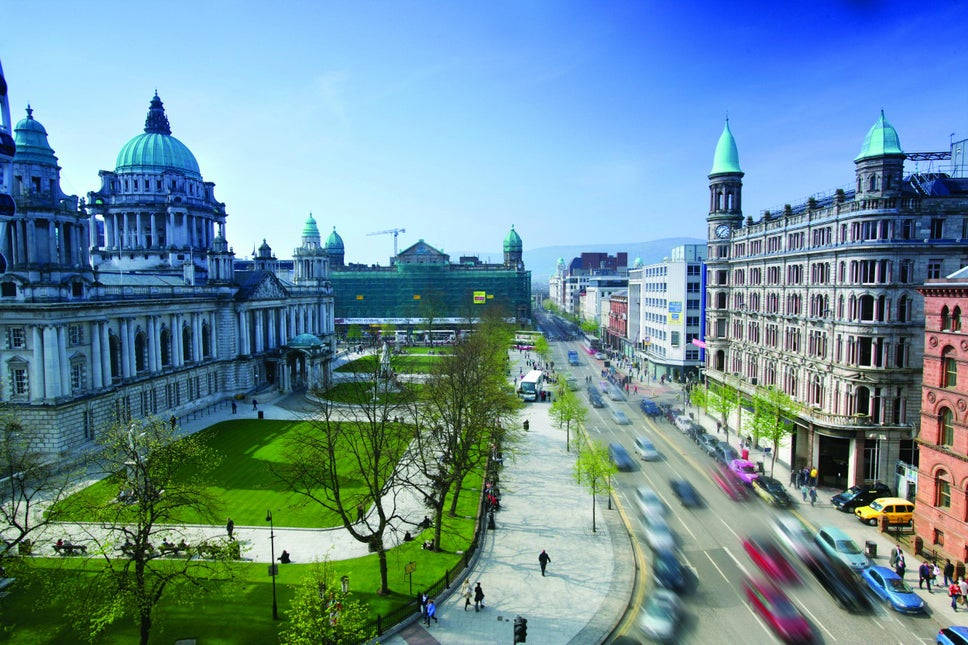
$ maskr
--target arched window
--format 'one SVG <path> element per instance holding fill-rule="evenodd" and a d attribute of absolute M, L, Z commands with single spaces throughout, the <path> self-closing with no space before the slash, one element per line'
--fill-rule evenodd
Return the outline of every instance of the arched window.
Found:
<path fill-rule="evenodd" d="M 857 179 L 857 191 L 858 193 L 862 192 L 862 180 L 859 176 Z"/>
<path fill-rule="evenodd" d="M 183 362 L 192 362 L 192 337 L 191 328 L 187 325 L 182 328 Z"/>
<path fill-rule="evenodd" d="M 947 388 L 953 388 L 957 387 L 957 363 L 953 354 L 954 348 L 949 346 L 943 349 L 942 354 L 942 379 L 941 386 Z"/>
<path fill-rule="evenodd" d="M 935 506 L 941 508 L 950 508 L 951 500 L 951 486 L 947 472 L 943 470 L 939 470 L 935 475 L 936 491 L 936 501 Z"/>
<path fill-rule="evenodd" d="M 135 352 L 136 372 L 143 372 L 147 367 L 147 341 L 145 333 L 142 331 L 138 331 L 135 336 Z"/>
<path fill-rule="evenodd" d="M 110 334 L 109 338 L 110 360 L 110 365 L 112 380 L 120 380 L 122 375 L 121 362 L 121 350 L 119 338 L 113 334 Z"/>
<path fill-rule="evenodd" d="M 954 425 L 953 427 L 954 417 L 953 413 L 948 407 L 943 407 L 939 413 L 939 431 L 938 444 L 944 446 L 952 446 L 954 439 Z"/>
<path fill-rule="evenodd" d="M 723 371 L 725 366 L 725 354 L 724 350 L 717 350 L 715 357 L 715 369 L 719 371 Z"/>
<path fill-rule="evenodd" d="M 873 191 L 877 190 L 877 179 L 876 175 L 871 175 L 869 178 L 869 191 Z"/>
<path fill-rule="evenodd" d="M 898 301 L 898 322 L 904 322 L 908 321 L 909 312 L 908 301 L 907 296 L 901 296 Z"/>
<path fill-rule="evenodd" d="M 859 319 L 863 321 L 870 321 L 874 319 L 874 297 L 870 295 L 865 295 L 860 297 L 859 302 Z"/>
<path fill-rule="evenodd" d="M 949 310 L 945 304 L 941 311 L 941 323 L 940 330 L 949 330 L 951 324 Z"/>
<path fill-rule="evenodd" d="M 953 311 L 951 317 L 951 331 L 960 331 L 960 307 L 956 306 Z"/>
<path fill-rule="evenodd" d="M 161 362 L 163 367 L 169 367 L 171 364 L 171 336 L 169 330 L 166 328 L 162 328 L 160 335 L 160 339 Z"/>
<path fill-rule="evenodd" d="M 854 412 L 857 414 L 870 414 L 870 390 L 866 386 L 862 386 L 855 389 L 854 404 Z"/>

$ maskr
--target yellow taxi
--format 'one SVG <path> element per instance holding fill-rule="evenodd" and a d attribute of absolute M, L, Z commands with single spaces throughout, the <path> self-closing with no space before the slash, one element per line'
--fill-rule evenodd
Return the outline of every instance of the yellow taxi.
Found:
<path fill-rule="evenodd" d="M 856 508 L 854 513 L 860 521 L 873 526 L 878 524 L 881 516 L 887 516 L 889 524 L 910 524 L 913 520 L 914 504 L 906 499 L 897 497 L 882 497 L 872 501 L 869 505 Z"/>

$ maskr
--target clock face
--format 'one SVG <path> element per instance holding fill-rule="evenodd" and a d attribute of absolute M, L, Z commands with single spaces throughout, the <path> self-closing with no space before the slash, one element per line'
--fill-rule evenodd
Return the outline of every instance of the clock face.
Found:
<path fill-rule="evenodd" d="M 715 233 L 717 237 L 723 239 L 729 237 L 731 229 L 728 224 L 721 224 L 715 228 Z"/>

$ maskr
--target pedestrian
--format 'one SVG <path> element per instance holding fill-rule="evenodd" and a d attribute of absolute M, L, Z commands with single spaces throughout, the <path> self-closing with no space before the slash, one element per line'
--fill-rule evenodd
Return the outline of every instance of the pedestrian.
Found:
<path fill-rule="evenodd" d="M 421 592 L 419 599 L 421 616 L 426 619 L 427 607 L 429 600 L 428 596 L 425 592 Z"/>
<path fill-rule="evenodd" d="M 233 539 L 234 521 L 229 517 L 227 520 L 226 529 L 229 540 Z"/>
<path fill-rule="evenodd" d="M 476 584 L 474 591 L 474 596 L 475 612 L 478 612 L 480 608 L 485 607 L 484 602 L 485 595 L 482 590 L 480 580 Z"/>
<path fill-rule="evenodd" d="M 791 469 L 790 473 L 789 486 L 793 486 L 796 482 L 797 478 L 797 472 L 795 469 Z"/>
<path fill-rule="evenodd" d="M 721 427 L 722 425 L 720 421 L 717 421 L 716 423 L 717 433 L 721 433 Z"/>
<path fill-rule="evenodd" d="M 541 570 L 542 575 L 544 578 L 547 564 L 550 562 L 550 557 L 545 550 L 542 550 L 538 558 Z"/>
<path fill-rule="evenodd" d="M 357 505 L 357 516 L 356 523 L 362 523 L 364 515 L 364 507 L 362 503 Z"/>
<path fill-rule="evenodd" d="M 962 601 L 968 607 L 968 580 L 965 579 L 965 577 L 962 577 L 959 583 L 959 589 Z"/>
<path fill-rule="evenodd" d="M 901 557 L 901 553 L 899 545 L 895 545 L 892 549 L 890 555 L 889 562 L 892 569 L 896 565 L 898 558 Z"/>
<path fill-rule="evenodd" d="M 815 467 L 811 469 L 809 474 L 812 486 L 816 486 L 818 483 L 818 469 Z"/>
<path fill-rule="evenodd" d="M 804 484 L 806 483 L 802 484 L 800 489 L 803 501 L 804 502 L 808 501 L 807 500 L 808 492 L 808 488 L 806 484 Z"/>
<path fill-rule="evenodd" d="M 897 560 L 894 566 L 896 574 L 903 580 L 906 568 L 906 564 L 903 555 L 900 555 Z"/>
<path fill-rule="evenodd" d="M 465 599 L 464 611 L 466 611 L 470 605 L 472 596 L 472 592 L 470 586 L 469 580 L 465 578 L 465 579 L 462 585 L 460 595 Z"/>
<path fill-rule="evenodd" d="M 253 408 L 252 408 L 254 411 L 258 409 L 257 405 L 258 407 L 257 401 L 254 397 L 252 401 Z"/>
<path fill-rule="evenodd" d="M 809 491 L 810 502 L 812 507 L 815 506 L 816 500 L 817 500 L 817 496 L 816 487 L 811 487 Z"/>
<path fill-rule="evenodd" d="M 931 568 L 931 583 L 937 585 L 937 578 L 941 576 L 941 570 L 936 563 Z"/>
<path fill-rule="evenodd" d="M 951 599 L 951 607 L 953 611 L 957 612 L 957 605 L 958 599 L 960 595 L 960 588 L 958 584 L 952 581 L 948 587 L 948 592 Z"/>
<path fill-rule="evenodd" d="M 943 570 L 944 582 L 945 586 L 949 586 L 955 582 L 954 577 L 954 566 L 951 562 L 950 559 L 946 559 L 946 563 Z"/>
<path fill-rule="evenodd" d="M 932 569 L 930 564 L 925 560 L 919 567 L 919 589 L 923 589 L 926 582 L 929 595 L 931 592 L 931 573 Z"/>
<path fill-rule="evenodd" d="M 426 608 L 426 612 L 425 616 L 426 624 L 429 628 L 431 617 L 435 623 L 439 622 L 436 616 L 436 606 L 432 598 L 427 604 Z"/>
<path fill-rule="evenodd" d="M 231 412 L 234 416 L 237 412 L 237 403 L 234 401 L 232 401 L 231 406 Z"/>

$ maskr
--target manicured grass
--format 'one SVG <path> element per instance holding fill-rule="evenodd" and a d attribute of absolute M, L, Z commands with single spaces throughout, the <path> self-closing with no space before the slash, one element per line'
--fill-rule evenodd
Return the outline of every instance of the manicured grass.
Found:
<path fill-rule="evenodd" d="M 361 401 L 361 397 L 365 395 L 361 388 L 365 385 L 360 383 L 338 383 L 323 394 L 323 398 L 332 401 L 340 403 L 358 404 L 366 401 Z M 383 401 L 384 397 L 389 397 L 389 402 L 394 404 L 403 402 L 407 400 L 409 395 L 404 391 L 379 394 L 378 400 Z M 401 385 L 410 390 L 413 394 L 418 394 L 423 385 L 418 383 L 410 383 Z M 372 390 L 372 385 L 371 388 L 364 392 L 367 397 Z"/>
<path fill-rule="evenodd" d="M 435 347 L 407 346 L 397 350 L 407 354 L 415 354 L 419 355 L 423 354 L 442 355 L 447 355 L 451 354 L 450 348 L 445 346 L 441 347 Z"/>
<path fill-rule="evenodd" d="M 310 423 L 273 420 L 242 419 L 221 422 L 194 435 L 222 458 L 211 474 L 208 488 L 222 504 L 221 517 L 205 518 L 187 510 L 181 522 L 202 524 L 221 523 L 230 515 L 238 526 L 264 524 L 266 509 L 272 509 L 278 526 L 299 527 L 327 527 L 340 525 L 337 515 L 312 502 L 307 503 L 305 497 L 289 491 L 271 469 L 285 464 L 285 450 L 287 439 L 297 432 L 311 427 Z M 120 487 L 114 477 L 108 477 L 74 494 L 62 502 L 69 520 L 94 521 L 87 510 L 91 502 L 104 503 L 116 498 Z M 341 463 L 340 472 L 351 473 L 353 469 L 352 456 L 346 455 Z M 343 493 L 346 497 L 363 491 L 363 486 L 353 487 L 344 485 Z M 186 477 L 192 475 L 198 465 L 188 462 L 183 467 Z"/>
<path fill-rule="evenodd" d="M 271 580 L 267 575 L 267 564 L 247 563 L 234 564 L 238 581 L 217 595 L 169 596 L 157 606 L 151 642 L 169 644 L 180 638 L 196 638 L 200 644 L 225 645 L 244 643 L 278 643 L 278 633 L 286 624 L 286 616 L 295 587 L 309 572 L 309 565 L 301 563 L 280 566 L 277 587 L 280 621 L 271 619 Z M 391 594 L 379 597 L 375 592 L 380 583 L 377 555 L 331 563 L 336 576 L 349 575 L 351 589 L 358 599 L 368 604 L 372 617 L 394 610 L 412 599 L 404 566 L 412 560 L 417 565 L 413 575 L 413 594 L 439 580 L 461 557 L 454 551 L 466 549 L 473 534 L 474 520 L 482 478 L 475 472 L 465 479 L 456 518 L 444 518 L 441 553 L 421 550 L 421 542 L 433 536 L 430 529 L 414 536 L 414 540 L 389 551 L 387 555 Z M 0 642 L 29 645 L 40 645 L 84 642 L 83 634 L 76 632 L 65 618 L 65 598 L 56 594 L 65 581 L 86 577 L 100 564 L 95 560 L 87 561 L 80 558 L 30 558 L 30 569 L 11 570 L 9 574 L 18 578 L 9 596 L 0 603 Z M 97 642 L 114 645 L 137 642 L 137 627 L 129 622 L 112 626 Z M 293 553 L 294 559 L 299 563 L 299 553 Z"/>
<path fill-rule="evenodd" d="M 429 373 L 432 369 L 439 357 L 435 356 L 396 355 L 391 360 L 391 365 L 393 370 L 399 373 Z M 375 373 L 379 356 L 369 355 L 354 360 L 339 367 L 334 371 L 340 372 Z"/>

